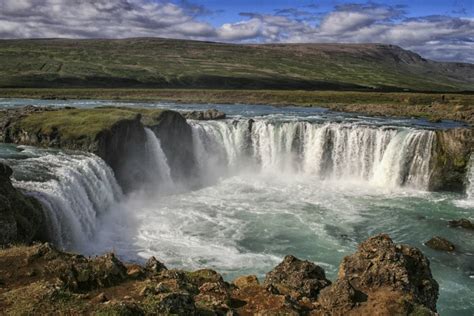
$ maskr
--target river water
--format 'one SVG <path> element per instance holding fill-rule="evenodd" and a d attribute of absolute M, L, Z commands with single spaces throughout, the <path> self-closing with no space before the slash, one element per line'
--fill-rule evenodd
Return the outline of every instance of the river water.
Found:
<path fill-rule="evenodd" d="M 124 195 L 115 180 L 113 173 L 101 159 L 91 154 L 7 145 L 0 145 L 0 158 L 14 168 L 14 184 L 35 196 L 45 205 L 52 235 L 57 246 L 91 255 L 113 250 L 125 260 L 141 262 L 153 255 L 170 267 L 193 269 L 204 267 L 214 268 L 229 280 L 240 274 L 257 274 L 260 278 L 288 254 L 313 261 L 322 266 L 332 280 L 336 277 L 338 265 L 343 257 L 354 252 L 358 243 L 377 233 L 386 232 L 396 241 L 418 247 L 429 257 L 434 277 L 440 284 L 439 312 L 443 315 L 474 315 L 474 241 L 472 231 L 447 227 L 447 220 L 462 218 L 474 219 L 474 162 L 466 177 L 467 187 L 465 194 L 429 192 L 430 166 L 435 129 L 461 126 L 454 122 L 431 123 L 414 119 L 385 119 L 331 112 L 317 108 L 279 108 L 268 106 L 230 105 L 180 105 L 156 103 L 115 103 L 115 105 L 158 107 L 180 109 L 205 109 L 215 107 L 229 114 L 229 119 L 221 121 L 192 122 L 194 150 L 201 188 L 183 193 L 180 184 L 174 183 L 159 139 L 147 129 L 147 150 L 156 163 L 153 169 L 157 180 L 146 190 Z M 68 101 L 0 100 L 0 108 L 30 104 L 87 107 L 110 104 L 110 101 Z M 453 253 L 436 252 L 422 244 L 434 235 L 440 235 L 452 241 L 459 250 Z"/>

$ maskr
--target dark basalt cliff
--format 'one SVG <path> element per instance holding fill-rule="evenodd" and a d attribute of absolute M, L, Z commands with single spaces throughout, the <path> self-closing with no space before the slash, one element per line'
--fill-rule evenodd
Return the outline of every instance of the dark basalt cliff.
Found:
<path fill-rule="evenodd" d="M 469 166 L 469 160 L 474 148 L 474 129 L 470 128 L 458 128 L 448 130 L 436 131 L 436 144 L 434 148 L 434 157 L 435 161 L 433 162 L 430 189 L 437 191 L 455 191 L 459 192 L 463 191 L 465 184 L 466 173 Z"/>
<path fill-rule="evenodd" d="M 61 252 L 46 244 L 40 244 L 29 247 L 21 246 L 0 250 L 0 309 L 7 314 L 52 314 L 157 315 L 375 315 L 436 315 L 436 303 L 438 296 L 438 284 L 432 277 L 428 260 L 418 249 L 405 245 L 395 245 L 387 235 L 379 235 L 362 242 L 357 252 L 343 259 L 337 280 L 332 283 L 326 279 L 324 270 L 313 263 L 288 256 L 268 274 L 261 285 L 256 276 L 241 276 L 229 284 L 214 270 L 204 269 L 192 272 L 177 270 L 169 270 L 160 262 L 152 257 L 144 266 L 123 263 L 113 254 L 92 258 Z"/>
<path fill-rule="evenodd" d="M 23 193 L 13 187 L 10 178 L 13 172 L 11 168 L 5 165 L 0 163 L 0 246 L 10 243 L 17 242 L 29 243 L 34 239 L 40 238 L 41 227 L 44 220 L 42 208 L 41 204 L 33 198 L 23 195 Z"/>
<path fill-rule="evenodd" d="M 192 133 L 191 126 L 187 123 L 185 118 L 179 113 L 172 111 L 164 111 L 161 115 L 158 123 L 149 127 L 160 139 L 162 148 L 167 158 L 171 170 L 171 174 L 174 179 L 179 181 L 193 178 L 193 176 L 196 171 L 196 163 L 194 154 Z"/>
<path fill-rule="evenodd" d="M 93 153 L 102 158 L 113 170 L 118 182 L 124 191 L 128 192 L 152 180 L 145 157 L 147 149 L 145 127 L 149 127 L 161 140 L 162 148 L 168 159 L 172 172 L 172 176 L 177 180 L 189 178 L 195 169 L 191 128 L 181 114 L 171 111 L 120 108 L 74 109 L 57 109 L 32 106 L 18 109 L 3 110 L 0 114 L 0 142 L 11 143 L 44 147 L 55 147 L 64 149 L 85 151 Z"/>

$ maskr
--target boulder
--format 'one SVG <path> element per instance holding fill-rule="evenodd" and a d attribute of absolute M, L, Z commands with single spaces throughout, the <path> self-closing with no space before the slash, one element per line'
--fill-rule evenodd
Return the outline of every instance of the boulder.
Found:
<path fill-rule="evenodd" d="M 433 249 L 443 251 L 454 251 L 455 247 L 453 243 L 444 238 L 439 236 L 435 236 L 428 241 L 426 243 L 427 246 Z"/>
<path fill-rule="evenodd" d="M 259 281 L 257 277 L 254 275 L 249 275 L 245 276 L 241 276 L 236 278 L 233 282 L 233 283 L 237 288 L 242 289 L 246 287 L 253 286 L 257 286 L 259 285 Z"/>
<path fill-rule="evenodd" d="M 173 293 L 167 293 L 159 294 L 155 296 L 147 296 L 141 305 L 142 309 L 144 310 L 146 315 L 196 315 L 196 307 L 194 303 L 193 299 L 191 295 L 187 293 L 171 292 Z"/>
<path fill-rule="evenodd" d="M 290 255 L 285 257 L 281 263 L 266 275 L 264 286 L 271 292 L 277 294 L 287 295 L 297 300 L 301 299 L 304 297 L 315 299 L 321 290 L 332 283 L 326 279 L 324 270 L 320 267 L 308 261 L 303 261 L 293 256 Z"/>
<path fill-rule="evenodd" d="M 474 230 L 474 223 L 467 219 L 463 218 L 462 218 L 458 220 L 452 220 L 448 222 L 448 225 L 452 227 L 459 227 L 467 229 Z"/>
<path fill-rule="evenodd" d="M 148 273 L 155 274 L 159 273 L 164 270 L 167 270 L 166 266 L 155 258 L 153 255 L 151 258 L 147 260 L 145 267 L 145 269 Z"/>
<path fill-rule="evenodd" d="M 221 275 L 215 271 L 210 269 L 201 269 L 196 271 L 190 272 L 187 273 L 187 280 L 192 284 L 193 284 L 198 287 L 202 286 L 205 283 L 224 283 L 224 281 Z"/>
<path fill-rule="evenodd" d="M 435 312 L 439 288 L 438 284 L 432 277 L 428 259 L 416 248 L 405 245 L 395 245 L 388 235 L 382 234 L 370 238 L 358 246 L 358 250 L 355 254 L 345 257 L 342 262 L 339 269 L 338 278 L 334 284 L 321 291 L 318 301 L 315 314 L 333 313 L 338 314 L 376 315 L 409 314 L 416 310 L 426 310 L 429 316 Z"/>
<path fill-rule="evenodd" d="M 199 287 L 199 292 L 194 298 L 195 303 L 196 307 L 206 310 L 211 311 L 217 312 L 219 314 L 224 314 L 230 310 L 229 306 L 231 301 L 231 297 L 227 286 L 222 282 L 209 282 L 205 283 Z"/>

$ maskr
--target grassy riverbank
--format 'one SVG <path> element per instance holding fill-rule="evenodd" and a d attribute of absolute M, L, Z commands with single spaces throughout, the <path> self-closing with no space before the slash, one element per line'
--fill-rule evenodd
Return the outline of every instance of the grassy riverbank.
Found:
<path fill-rule="evenodd" d="M 370 115 L 423 117 L 433 120 L 448 119 L 459 120 L 474 124 L 474 94 L 401 93 L 329 91 L 310 91 L 294 90 L 290 91 L 272 90 L 226 90 L 210 89 L 206 90 L 196 89 L 0 89 L 0 98 L 64 99 L 94 99 L 124 101 L 165 101 L 183 103 L 217 103 L 230 104 L 234 103 L 257 104 L 267 104 L 281 106 L 312 106 L 323 107 L 338 111 L 362 113 Z"/>

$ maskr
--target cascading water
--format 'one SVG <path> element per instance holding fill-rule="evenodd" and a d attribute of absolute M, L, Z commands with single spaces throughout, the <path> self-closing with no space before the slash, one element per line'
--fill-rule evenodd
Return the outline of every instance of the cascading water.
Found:
<path fill-rule="evenodd" d="M 146 136 L 146 142 L 148 157 L 145 158 L 151 162 L 149 164 L 151 167 L 150 173 L 154 176 L 152 176 L 152 186 L 151 190 L 155 190 L 155 194 L 157 192 L 164 193 L 172 191 L 176 187 L 171 176 L 171 171 L 169 166 L 167 160 L 166 156 L 162 149 L 160 141 L 156 136 L 152 130 L 145 128 Z"/>
<path fill-rule="evenodd" d="M 100 216 L 108 212 L 112 212 L 111 208 L 122 198 L 122 192 L 114 177 L 113 173 L 103 160 L 93 154 L 77 154 L 49 153 L 34 156 L 17 161 L 22 165 L 15 169 L 15 178 L 13 182 L 16 187 L 26 190 L 29 194 L 37 198 L 44 206 L 47 223 L 48 235 L 58 247 L 69 249 L 77 249 L 83 247 L 93 238 Z"/>
<path fill-rule="evenodd" d="M 203 173 L 208 173 L 218 165 L 220 169 L 233 173 L 251 165 L 256 166 L 263 172 L 290 173 L 304 174 L 326 179 L 362 180 L 385 187 L 409 186 L 425 190 L 429 187 L 432 147 L 435 140 L 434 132 L 427 130 L 418 130 L 407 128 L 391 128 L 367 126 L 343 123 L 334 123 L 318 124 L 300 121 L 276 122 L 265 120 L 252 121 L 240 120 L 234 121 L 193 122 L 194 137 L 198 161 Z"/>
<path fill-rule="evenodd" d="M 43 205 L 45 210 L 47 235 L 57 246 L 64 249 L 87 250 L 88 245 L 95 235 L 101 218 L 109 213 L 119 212 L 120 204 L 124 199 L 121 189 L 117 183 L 112 171 L 103 160 L 93 154 L 79 153 L 66 153 L 24 147 L 18 152 L 13 151 L 13 156 L 19 156 L 27 159 L 8 159 L 7 163 L 15 169 L 13 184 L 39 200 Z M 148 183 L 146 190 L 153 193 L 153 195 L 171 193 L 176 187 L 172 179 L 170 170 L 159 140 L 150 129 L 146 129 L 146 147 L 147 157 L 143 157 L 144 163 L 147 167 L 152 181 Z"/>
<path fill-rule="evenodd" d="M 466 178 L 466 199 L 465 199 L 463 204 L 466 206 L 474 207 L 474 153 L 472 153 L 470 158 L 470 162 L 469 167 Z"/>

